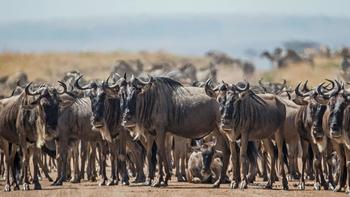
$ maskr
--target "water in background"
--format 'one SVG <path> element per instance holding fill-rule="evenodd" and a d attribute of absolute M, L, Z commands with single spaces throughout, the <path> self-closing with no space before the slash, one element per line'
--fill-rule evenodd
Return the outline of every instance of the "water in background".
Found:
<path fill-rule="evenodd" d="M 162 50 L 185 55 L 202 55 L 209 50 L 220 50 L 226 52 L 234 57 L 252 60 L 260 68 L 267 68 L 270 64 L 258 57 L 262 50 L 271 49 L 288 41 L 310 41 L 325 44 L 333 48 L 350 45 L 350 19 L 344 18 L 316 17 L 284 16 L 259 16 L 237 15 L 186 15 L 184 16 L 142 16 L 123 18 L 88 18 L 72 20 L 63 20 L 4 23 L 0 24 L 0 51 L 19 51 L 23 52 L 40 51 L 79 51 L 84 50 L 99 51 L 122 50 L 132 51 L 147 50 L 153 51 Z"/>

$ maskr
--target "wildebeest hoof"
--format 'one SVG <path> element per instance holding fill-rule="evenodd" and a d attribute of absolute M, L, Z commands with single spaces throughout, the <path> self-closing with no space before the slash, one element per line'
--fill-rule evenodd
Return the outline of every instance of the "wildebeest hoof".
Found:
<path fill-rule="evenodd" d="M 328 189 L 332 190 L 332 192 L 335 188 L 334 183 L 333 185 L 330 181 L 328 184 Z"/>
<path fill-rule="evenodd" d="M 341 191 L 341 187 L 342 186 L 338 185 L 333 189 L 333 192 L 340 192 Z"/>
<path fill-rule="evenodd" d="M 272 189 L 272 184 L 273 183 L 269 182 L 265 185 L 265 189 Z"/>
<path fill-rule="evenodd" d="M 241 190 L 246 189 L 247 189 L 247 182 L 248 181 L 244 180 L 240 183 L 240 188 Z"/>
<path fill-rule="evenodd" d="M 161 186 L 161 182 L 160 179 L 155 179 L 157 180 L 154 180 L 151 186 L 154 187 L 160 187 Z"/>
<path fill-rule="evenodd" d="M 91 177 L 89 180 L 92 182 L 96 182 L 97 180 L 95 176 Z"/>
<path fill-rule="evenodd" d="M 318 191 L 321 190 L 321 186 L 320 183 L 316 182 L 314 185 L 314 190 Z"/>
<path fill-rule="evenodd" d="M 20 190 L 20 188 L 18 184 L 15 184 L 13 188 L 14 191 L 16 191 Z"/>
<path fill-rule="evenodd" d="M 267 176 L 263 176 L 263 181 L 268 181 L 268 177 Z"/>
<path fill-rule="evenodd" d="M 4 188 L 5 193 L 6 192 L 10 192 L 11 190 L 11 188 L 9 184 L 6 184 Z"/>
<path fill-rule="evenodd" d="M 346 187 L 345 192 L 346 195 L 350 195 L 350 188 L 348 187 Z"/>
<path fill-rule="evenodd" d="M 40 183 L 34 183 L 34 190 L 41 190 L 42 188 Z"/>
<path fill-rule="evenodd" d="M 212 186 L 212 188 L 219 188 L 220 186 L 220 182 L 221 184 L 220 179 L 220 177 Z"/>
<path fill-rule="evenodd" d="M 28 191 L 29 189 L 29 184 L 28 183 L 24 183 L 23 186 L 23 188 L 21 188 L 25 191 Z"/>
<path fill-rule="evenodd" d="M 305 183 L 304 182 L 300 182 L 298 186 L 298 189 L 301 190 L 305 190 Z"/>
<path fill-rule="evenodd" d="M 126 181 L 122 181 L 122 185 L 125 186 L 131 185 L 130 184 L 128 180 L 124 180 Z"/>
<path fill-rule="evenodd" d="M 230 185 L 230 188 L 233 189 L 237 189 L 239 184 L 237 183 L 239 182 L 233 181 L 232 181 Z"/>
<path fill-rule="evenodd" d="M 183 176 L 178 176 L 177 179 L 178 182 L 186 182 L 187 181 L 185 177 Z"/>
<path fill-rule="evenodd" d="M 285 179 L 281 182 L 284 182 L 282 183 L 283 187 L 283 190 L 289 190 L 288 182 L 287 179 Z"/>
<path fill-rule="evenodd" d="M 106 180 L 102 180 L 99 184 L 99 186 L 105 186 L 106 184 Z"/>
<path fill-rule="evenodd" d="M 114 179 L 113 179 L 109 181 L 108 181 L 106 185 L 109 186 L 118 185 L 118 180 Z"/>
<path fill-rule="evenodd" d="M 53 182 L 53 179 L 51 177 L 47 177 L 47 178 L 49 182 Z"/>
<path fill-rule="evenodd" d="M 147 179 L 144 183 L 145 186 L 151 186 L 152 184 L 152 179 Z"/>

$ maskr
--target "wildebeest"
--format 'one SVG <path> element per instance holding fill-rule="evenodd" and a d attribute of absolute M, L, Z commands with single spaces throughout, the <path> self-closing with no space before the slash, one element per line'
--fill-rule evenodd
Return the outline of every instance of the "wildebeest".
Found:
<path fill-rule="evenodd" d="M 163 162 L 165 169 L 165 176 L 164 183 L 166 186 L 170 176 L 170 165 L 166 162 L 165 141 L 165 133 L 167 132 L 187 138 L 200 138 L 208 134 L 212 131 L 218 128 L 218 122 L 220 117 L 218 104 L 216 100 L 206 95 L 202 88 L 190 87 L 185 87 L 178 82 L 168 78 L 162 77 L 152 77 L 148 76 L 148 80 L 145 81 L 140 78 L 136 78 L 132 77 L 128 90 L 123 118 L 123 125 L 128 128 L 139 128 L 144 135 L 150 136 L 154 136 L 157 147 L 157 151 L 159 154 L 159 169 L 163 169 Z M 160 186 L 164 175 L 161 170 L 156 180 L 154 181 L 153 186 Z M 220 182 L 223 177 L 221 176 L 215 184 L 215 186 L 219 186 Z"/>
<path fill-rule="evenodd" d="M 344 186 L 346 193 L 350 193 L 350 169 L 349 165 L 350 161 L 350 138 L 349 134 L 350 122 L 350 93 L 343 87 L 345 86 L 341 84 L 336 80 L 332 81 L 334 85 L 332 89 L 326 93 L 322 91 L 323 87 L 319 86 L 318 91 L 327 102 L 328 100 L 327 110 L 323 117 L 323 121 L 324 135 L 328 138 L 324 138 L 321 143 L 328 148 L 330 145 L 335 151 L 339 159 L 339 176 L 337 181 L 336 179 L 337 184 L 333 191 L 340 191 Z M 332 149 L 325 152 L 330 156 L 331 154 Z M 347 179 L 346 181 L 345 176 Z"/>
<path fill-rule="evenodd" d="M 117 146 L 117 150 L 111 150 L 112 158 L 112 174 L 118 164 L 123 184 L 128 185 L 129 183 L 129 179 L 128 174 L 126 168 L 126 148 L 129 131 L 123 127 L 121 125 L 122 116 L 121 111 L 121 97 L 119 93 L 119 90 L 126 87 L 126 75 L 123 77 L 119 77 L 112 86 L 109 83 L 109 78 L 101 84 L 97 84 L 97 85 L 93 90 L 90 86 L 86 87 L 82 87 L 79 85 L 79 81 L 82 76 L 77 79 L 75 85 L 79 89 L 91 89 L 91 91 L 88 93 L 91 103 L 92 114 L 91 119 L 91 124 L 93 125 L 94 129 L 98 130 L 101 134 L 113 147 Z M 137 182 L 143 181 L 144 177 L 142 170 L 138 169 L 138 178 Z M 137 160 L 137 166 L 142 169 L 142 167 L 140 164 L 141 160 Z M 129 149 L 134 149 L 134 146 L 129 145 Z M 112 180 L 112 182 L 116 182 L 116 180 Z"/>
<path fill-rule="evenodd" d="M 22 170 L 24 179 L 23 182 L 23 189 L 28 191 L 29 187 L 28 173 L 29 163 L 29 155 L 27 150 L 29 144 L 35 144 L 40 148 L 46 140 L 54 138 L 57 134 L 56 129 L 58 122 L 58 114 L 60 107 L 64 108 L 71 103 L 61 97 L 62 94 L 67 93 L 67 88 L 64 84 L 60 82 L 63 88 L 63 91 L 59 91 L 55 88 L 51 88 L 47 86 L 41 86 L 33 92 L 30 90 L 31 82 L 26 86 L 24 91 L 20 94 L 9 98 L 1 100 L 3 107 L 0 111 L 0 135 L 11 144 L 18 144 L 22 150 L 23 156 L 23 166 Z M 5 191 L 10 191 L 9 174 L 8 167 L 6 174 L 7 178 L 5 187 Z M 37 177 L 34 177 L 34 188 L 37 189 L 41 188 Z M 5 152 L 5 157 L 10 158 L 10 152 Z M 8 159 L 7 166 L 11 165 Z"/>
<path fill-rule="evenodd" d="M 309 90 L 307 87 L 307 82 L 304 83 L 303 90 L 300 89 L 301 83 L 299 83 L 295 89 L 296 96 L 297 96 L 294 100 L 294 102 L 302 106 L 300 108 L 296 118 L 296 125 L 298 129 L 301 140 L 302 147 L 303 151 L 302 162 L 302 170 L 299 187 L 301 189 L 305 189 L 305 182 L 304 175 L 306 162 L 308 153 L 308 144 L 310 144 L 314 156 L 313 165 L 316 172 L 316 177 L 314 187 L 316 190 L 320 190 L 321 185 L 326 189 L 328 189 L 328 185 L 325 180 L 323 174 L 321 162 L 322 158 L 320 151 L 317 146 L 318 142 L 324 139 L 322 124 L 322 118 L 327 106 L 317 103 L 318 95 L 316 90 Z M 305 89 L 307 92 L 305 93 Z"/>
<path fill-rule="evenodd" d="M 188 181 L 192 183 L 213 183 L 219 179 L 220 177 L 223 166 L 222 160 L 223 156 L 222 152 L 215 149 L 216 140 L 211 142 L 207 142 L 203 144 L 199 147 L 198 146 L 193 148 L 195 150 L 191 154 L 188 161 Z"/>
<path fill-rule="evenodd" d="M 232 143 L 238 139 L 241 139 L 240 150 L 240 156 L 241 182 L 240 187 L 241 189 L 246 188 L 248 183 L 247 176 L 249 163 L 247 153 L 248 141 L 253 140 L 262 140 L 264 145 L 267 149 L 271 158 L 271 166 L 270 176 L 266 188 L 271 188 L 274 181 L 275 169 L 275 164 L 274 147 L 270 138 L 274 136 L 278 149 L 278 153 L 279 163 L 281 167 L 283 189 L 288 189 L 288 184 L 283 166 L 283 152 L 282 154 L 283 140 L 282 129 L 284 124 L 286 113 L 285 105 L 281 102 L 279 98 L 273 95 L 264 95 L 258 96 L 249 89 L 249 83 L 246 83 L 244 87 L 232 85 L 223 97 L 220 98 L 220 102 L 223 110 L 221 121 L 221 129 L 227 136 Z M 232 187 L 236 187 L 237 183 L 233 183 Z M 232 157 L 236 157 L 233 153 Z"/>

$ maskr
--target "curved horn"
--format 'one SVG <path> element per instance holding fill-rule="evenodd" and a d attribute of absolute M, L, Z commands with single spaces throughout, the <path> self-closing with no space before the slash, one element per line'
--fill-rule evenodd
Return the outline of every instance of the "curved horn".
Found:
<path fill-rule="evenodd" d="M 332 90 L 330 95 L 331 97 L 334 96 L 340 92 L 342 88 L 342 85 L 338 82 L 340 81 L 335 80 L 335 86 L 333 90 L 333 92 Z"/>
<path fill-rule="evenodd" d="M 91 89 L 90 84 L 83 87 L 82 88 L 79 84 L 79 80 L 84 76 L 82 75 L 80 75 L 76 80 L 74 84 L 74 86 L 81 90 L 86 90 Z"/>
<path fill-rule="evenodd" d="M 303 91 L 305 91 L 309 92 L 311 90 L 307 87 L 308 81 L 309 80 L 306 80 L 303 86 Z"/>
<path fill-rule="evenodd" d="M 295 89 L 295 91 L 296 95 L 302 97 L 306 97 L 310 95 L 307 93 L 303 93 L 300 91 L 300 87 L 302 82 L 300 82 Z M 305 85 L 304 86 L 305 88 Z"/>
<path fill-rule="evenodd" d="M 148 85 L 152 80 L 153 79 L 152 76 L 151 76 L 147 74 L 148 80 L 149 81 L 144 81 L 139 78 L 137 78 L 140 83 L 144 85 Z"/>
<path fill-rule="evenodd" d="M 25 89 L 25 93 L 28 95 L 35 96 L 40 94 L 40 91 L 31 92 L 30 87 L 32 84 L 32 82 L 30 82 L 30 83 L 26 85 Z"/>
<path fill-rule="evenodd" d="M 67 93 L 67 89 L 68 89 L 65 83 L 61 81 L 58 81 L 59 84 L 61 84 L 59 85 L 63 87 L 63 91 L 62 92 L 58 92 L 58 94 L 62 94 Z"/>
<path fill-rule="evenodd" d="M 325 88 L 329 91 L 333 89 L 334 89 L 335 85 L 335 82 L 333 80 L 327 79 L 325 80 L 331 83 L 330 84 L 333 86 L 331 88 L 327 88 L 328 86 L 328 84 Z"/>
<path fill-rule="evenodd" d="M 320 84 L 316 87 L 316 93 L 319 95 L 323 95 L 323 91 L 325 82 L 324 82 Z"/>
<path fill-rule="evenodd" d="M 116 83 L 112 85 L 109 85 L 109 80 L 111 76 L 112 75 L 108 76 L 107 80 L 105 82 L 106 87 L 111 88 L 109 89 L 113 89 L 117 87 L 118 86 L 118 82 L 114 82 Z M 118 73 L 114 73 L 119 77 L 120 79 L 120 75 Z"/>
<path fill-rule="evenodd" d="M 236 88 L 239 92 L 243 92 L 249 90 L 250 86 L 251 85 L 247 82 L 245 82 L 245 87 L 243 88 L 238 87 L 240 86 L 236 86 Z"/>

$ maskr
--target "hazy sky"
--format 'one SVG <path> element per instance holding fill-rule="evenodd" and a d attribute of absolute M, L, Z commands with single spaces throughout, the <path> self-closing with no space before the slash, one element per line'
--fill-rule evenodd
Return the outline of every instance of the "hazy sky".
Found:
<path fill-rule="evenodd" d="M 343 17 L 350 17 L 350 0 L 170 0 L 78 0 L 0 0 L 0 21 L 11 22 L 21 20 L 28 20 L 69 19 L 87 17 L 105 17 L 125 15 L 130 16 L 140 15 L 181 14 L 193 14 L 204 13 L 202 14 L 229 13 L 268 14 L 305 15 L 319 15 Z"/>

